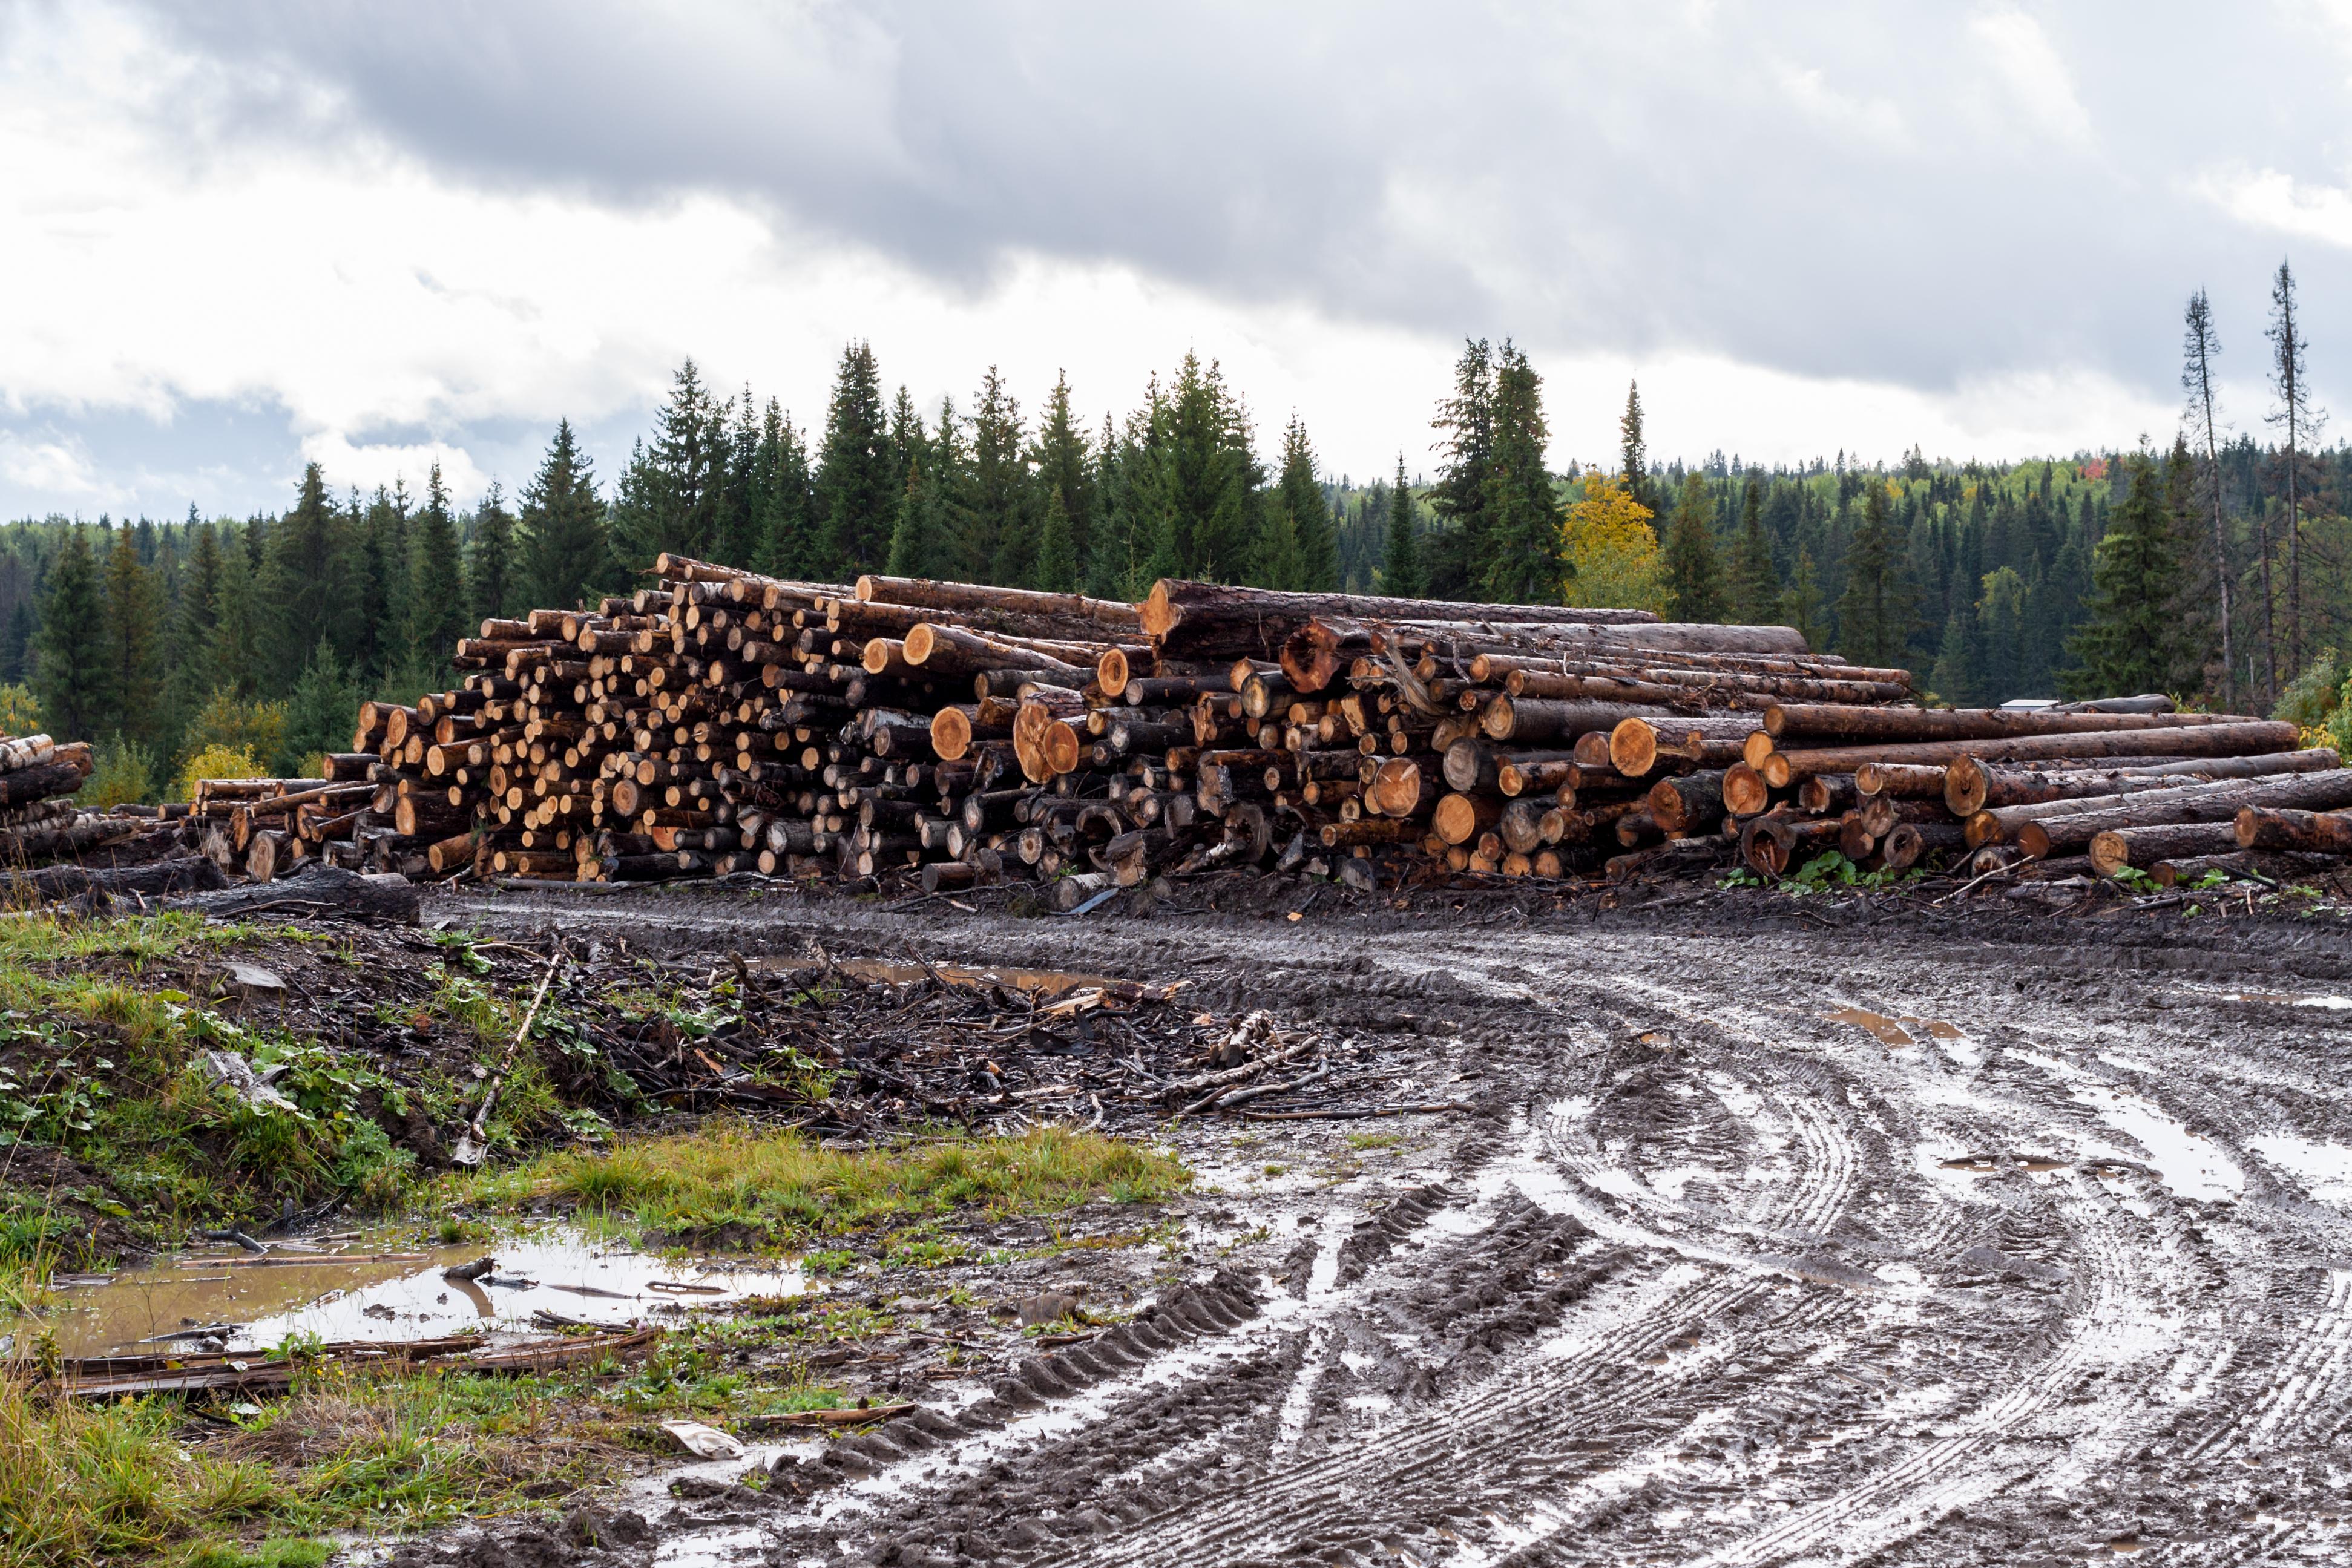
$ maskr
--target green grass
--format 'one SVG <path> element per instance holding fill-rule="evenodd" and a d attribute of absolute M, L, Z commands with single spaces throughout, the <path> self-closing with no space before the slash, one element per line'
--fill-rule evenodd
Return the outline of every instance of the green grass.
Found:
<path fill-rule="evenodd" d="M 647 1233 L 683 1243 L 710 1242 L 791 1250 L 857 1230 L 902 1226 L 971 1206 L 993 1214 L 1053 1212 L 1100 1197 L 1118 1202 L 1155 1202 L 1184 1188 L 1191 1175 L 1171 1158 L 1128 1142 L 1087 1133 L 1043 1128 L 1012 1138 L 958 1135 L 857 1151 L 830 1150 L 795 1133 L 764 1132 L 749 1124 L 725 1123 L 691 1133 L 633 1139 L 605 1151 L 566 1151 L 540 1157 L 507 1171 L 455 1184 L 449 1198 L 508 1211 L 550 1198 L 589 1215 L 629 1219 Z"/>

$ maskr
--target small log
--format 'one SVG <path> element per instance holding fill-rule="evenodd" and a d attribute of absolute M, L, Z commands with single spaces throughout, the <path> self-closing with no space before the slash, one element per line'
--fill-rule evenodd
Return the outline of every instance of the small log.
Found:
<path fill-rule="evenodd" d="M 1647 791 L 1647 805 L 1653 816 L 1663 829 L 1675 831 L 1697 832 L 1715 826 L 1725 815 L 1725 769 L 1697 771 L 1661 780 Z"/>
<path fill-rule="evenodd" d="M 1932 852 L 1958 857 L 1967 852 L 1964 833 L 1957 824 L 1928 821 L 1897 822 L 1876 844 L 1882 868 L 1903 872 L 1913 868 Z"/>
<path fill-rule="evenodd" d="M 2032 859 L 2083 852 L 2101 831 L 2168 823 L 2230 821 L 2243 808 L 2277 808 L 2313 812 L 2352 807 L 2352 768 L 2271 779 L 2228 780 L 2122 797 L 2095 810 L 2028 821 L 2015 831 L 2014 839 Z"/>
<path fill-rule="evenodd" d="M 2293 725 L 2275 721 L 2250 721 L 2185 727 L 1966 740 L 1930 741 L 1895 745 L 1769 752 L 1762 763 L 1748 758 L 1772 788 L 1781 789 L 1820 773 L 1853 772 L 1867 762 L 1948 763 L 1968 756 L 1990 760 L 2111 757 L 2147 753 L 2166 754 L 2179 758 L 2242 756 L 2293 749 L 2297 733 Z"/>
<path fill-rule="evenodd" d="M 1448 794 L 1437 802 L 1432 823 L 1435 834 L 1449 846 L 1467 843 L 1496 824 L 1502 815 L 1502 801 L 1492 797 Z"/>
<path fill-rule="evenodd" d="M 225 919 L 276 912 L 384 921 L 409 925 L 416 925 L 422 898 L 415 885 L 398 874 L 364 874 L 312 862 L 296 874 L 276 883 L 182 896 L 173 900 L 174 906 L 200 911 L 209 916 Z"/>
<path fill-rule="evenodd" d="M 2344 855 L 2352 852 L 2352 811 L 2301 810 L 2251 804 L 2236 812 L 2231 831 L 2236 846 L 2244 849 L 2282 850 Z"/>
<path fill-rule="evenodd" d="M 2214 779 L 2326 771 L 2341 765 L 2336 753 L 2324 747 L 2237 757 L 2197 758 L 2102 768 L 2080 767 L 2061 771 L 2026 766 L 2002 766 L 1969 757 L 1948 763 L 1942 793 L 1948 810 L 1964 819 L 1982 810 L 2123 791 L 2102 789 L 2103 783 L 2147 779 L 2175 779 L 2185 776 Z"/>
<path fill-rule="evenodd" d="M 2131 867 L 2146 868 L 2159 860 L 2226 852 L 2239 847 L 2231 822 L 2174 823 L 2105 831 L 2092 838 L 2088 852 L 2095 873 L 2108 877 Z"/>
<path fill-rule="evenodd" d="M 1901 706 L 1775 703 L 1763 710 L 1761 727 L 1777 741 L 1831 740 L 1875 743 L 2000 738 L 2169 728 L 2248 722 L 2239 716 L 2168 713 L 2021 711 L 1997 709 L 1927 709 Z"/>

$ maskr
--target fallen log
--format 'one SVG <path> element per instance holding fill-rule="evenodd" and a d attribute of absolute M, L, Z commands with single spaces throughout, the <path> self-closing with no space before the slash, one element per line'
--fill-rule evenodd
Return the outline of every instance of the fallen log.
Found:
<path fill-rule="evenodd" d="M 130 867 L 95 868 L 69 864 L 8 873 L 0 881 L 0 893 L 47 904 L 94 891 L 113 897 L 131 895 L 152 896 L 217 890 L 229 885 L 218 866 L 204 856 L 182 856 Z"/>
<path fill-rule="evenodd" d="M 172 901 L 174 906 L 200 912 L 212 918 L 229 919 L 278 912 L 292 915 L 375 920 L 412 925 L 417 923 L 422 897 L 414 884 L 397 873 L 364 874 L 312 862 L 296 874 L 278 882 L 178 896 Z"/>
<path fill-rule="evenodd" d="M 2233 823 L 2219 822 L 2170 823 L 2103 831 L 2091 839 L 2088 852 L 2094 870 L 2102 876 L 2112 876 L 2121 871 L 2135 867 L 2145 869 L 2158 861 L 2226 852 L 2239 847 Z"/>
<path fill-rule="evenodd" d="M 2058 770 L 2024 766 L 2004 766 L 1976 758 L 1958 758 L 1946 766 L 1942 794 L 1948 810 L 1964 819 L 1984 810 L 2115 792 L 2098 787 L 2106 780 L 2167 779 L 2189 775 L 2211 779 L 2326 771 L 2341 766 L 2336 752 L 2323 747 L 2242 756 L 2141 761 L 2126 767 L 2082 767 Z"/>
<path fill-rule="evenodd" d="M 1829 739 L 1872 743 L 1993 738 L 2189 727 L 2201 725 L 2248 722 L 2238 716 L 2167 713 L 2019 711 L 1997 709 L 1929 709 L 1888 706 L 1868 706 L 1837 704 L 1774 704 L 1763 709 L 1761 727 L 1776 739 Z"/>
<path fill-rule="evenodd" d="M 2234 841 L 2239 848 L 2324 852 L 2339 855 L 2352 853 L 2352 814 L 2340 810 L 2298 810 L 2251 803 L 2238 811 L 2231 825 Z"/>
<path fill-rule="evenodd" d="M 1866 762 L 1948 763 L 1969 757 L 1990 760 L 2107 757 L 2158 753 L 2176 757 L 2230 757 L 2293 750 L 2298 732 L 2293 725 L 2275 721 L 2247 721 L 2175 728 L 1968 740 L 1952 740 L 1786 751 L 1775 748 L 1759 764 L 1751 753 L 1748 758 L 1771 788 L 1781 789 L 1820 773 L 1854 772 Z"/>
<path fill-rule="evenodd" d="M 2230 780 L 2126 797 L 2095 810 L 2029 820 L 2016 829 L 2013 841 L 2032 859 L 2083 852 L 2100 831 L 2174 822 L 2226 821 L 2246 807 L 2293 809 L 2307 812 L 2330 810 L 2352 805 L 2352 768 L 2273 779 Z"/>

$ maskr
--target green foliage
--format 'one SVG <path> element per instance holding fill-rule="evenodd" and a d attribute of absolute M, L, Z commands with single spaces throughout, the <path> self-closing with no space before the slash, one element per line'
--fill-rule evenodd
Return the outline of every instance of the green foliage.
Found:
<path fill-rule="evenodd" d="M 2064 684 L 2067 695 L 2077 698 L 2169 690 L 2183 663 L 2177 610 L 2184 572 L 2178 529 L 2165 501 L 2159 465 L 2143 454 L 2129 459 L 2129 492 L 2095 549 L 2089 617 L 2067 645 L 2080 667 Z"/>
<path fill-rule="evenodd" d="M 1777 624 L 1782 616 L 1781 586 L 1773 563 L 1771 549 L 1761 522 L 1761 483 L 1751 476 L 1743 484 L 1740 528 L 1732 544 L 1726 591 L 1728 612 L 1734 622 L 1746 624 Z"/>
<path fill-rule="evenodd" d="M 1691 622 L 1721 621 L 1728 608 L 1710 520 L 1712 508 L 1705 480 L 1696 473 L 1687 476 L 1666 536 L 1663 562 L 1664 580 L 1675 619 Z"/>
<path fill-rule="evenodd" d="M 100 576 L 84 525 L 77 524 L 67 529 L 64 545 L 53 568 L 36 648 L 35 688 L 38 694 L 46 728 L 60 741 L 93 738 L 113 727 L 121 698 L 107 645 Z"/>
<path fill-rule="evenodd" d="M 280 777 L 316 777 L 320 754 L 347 748 L 362 689 L 330 644 L 322 639 L 304 665 L 285 710 L 285 726 L 273 762 Z"/>
<path fill-rule="evenodd" d="M 30 688 L 21 684 L 0 685 L 0 736 L 21 737 L 41 731 L 42 720 L 37 699 Z"/>
<path fill-rule="evenodd" d="M 153 802 L 159 798 L 158 759 L 152 748 L 127 740 L 119 733 L 96 747 L 92 771 L 76 799 L 79 806 L 88 810 L 104 810 L 121 804 Z"/>
<path fill-rule="evenodd" d="M 1394 479 L 1389 490 L 1389 510 L 1379 586 L 1383 594 L 1407 598 L 1422 596 L 1426 588 L 1413 497 L 1406 476 L 1403 456 L 1400 451 Z"/>
<path fill-rule="evenodd" d="M 820 574 L 847 576 L 884 564 L 896 501 L 905 470 L 894 462 L 887 433 L 879 371 L 870 346 L 861 341 L 845 347 L 829 406 L 814 497 L 819 530 L 812 568 Z"/>
<path fill-rule="evenodd" d="M 2291 723 L 2305 730 L 2319 729 L 2342 709 L 2346 674 L 2335 647 L 2324 648 L 2283 690 L 2271 716 L 2275 719 Z"/>
<path fill-rule="evenodd" d="M 236 754 L 257 763 L 272 764 L 284 752 L 289 726 L 289 712 L 283 704 L 244 699 L 226 686 L 215 689 L 191 721 L 182 741 L 184 754 L 193 758 L 211 751 Z M 182 778 L 258 776 L 258 768 L 249 774 L 194 772 L 184 767 Z"/>
<path fill-rule="evenodd" d="M 541 465 L 524 493 L 520 517 L 521 580 L 531 606 L 569 607 L 584 601 L 590 590 L 607 581 L 613 569 L 604 507 L 598 498 L 590 460 L 579 448 L 567 419 L 560 423 Z"/>
<path fill-rule="evenodd" d="M 1040 529 L 1034 583 L 1039 590 L 1051 592 L 1076 592 L 1081 582 L 1079 561 L 1069 514 L 1062 491 L 1057 487 L 1049 492 L 1043 523 Z"/>
<path fill-rule="evenodd" d="M 132 528 L 120 528 L 105 567 L 104 656 L 107 685 L 113 695 L 115 727 L 135 741 L 153 741 L 161 728 L 164 646 L 161 638 L 166 618 L 166 601 L 153 573 L 142 562 Z"/>

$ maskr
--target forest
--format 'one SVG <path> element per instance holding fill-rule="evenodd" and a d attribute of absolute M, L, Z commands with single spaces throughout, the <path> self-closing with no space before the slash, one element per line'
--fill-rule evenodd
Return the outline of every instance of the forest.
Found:
<path fill-rule="evenodd" d="M 288 773 L 347 740 L 355 703 L 446 686 L 452 644 L 482 619 L 625 591 L 658 551 L 676 551 L 797 579 L 845 581 L 868 570 L 1136 599 L 1160 576 L 1499 601 L 1638 606 L 1672 618 L 1796 624 L 1816 648 L 1914 670 L 1947 703 L 2159 689 L 2209 706 L 2269 711 L 2300 674 L 2333 698 L 2336 648 L 2352 628 L 2352 525 L 2340 511 L 2352 450 L 2315 447 L 2290 272 L 2282 265 L 2273 295 L 2272 441 L 2221 436 L 2212 392 L 2213 330 L 2201 291 L 2185 312 L 2189 414 L 2173 443 L 1999 463 L 1836 457 L 1764 468 L 1717 453 L 1695 465 L 1651 458 L 1638 386 L 1630 388 L 1611 461 L 1549 471 L 1541 378 L 1513 343 L 1467 342 L 1424 434 L 1404 443 L 1392 473 L 1367 480 L 1325 473 L 1297 416 L 1269 443 L 1216 363 L 1188 355 L 1126 414 L 1089 423 L 1059 380 L 1029 413 L 992 367 L 967 404 L 920 409 L 861 341 L 845 348 L 821 426 L 800 424 L 772 399 L 713 390 L 690 361 L 617 475 L 601 476 L 563 422 L 522 489 L 454 506 L 437 470 L 368 495 L 331 493 L 316 464 L 301 474 L 284 512 L 238 518 L 23 519 L 0 527 L 0 727 L 99 741 L 98 798 L 155 798 L 206 769 L 240 764 Z"/>

